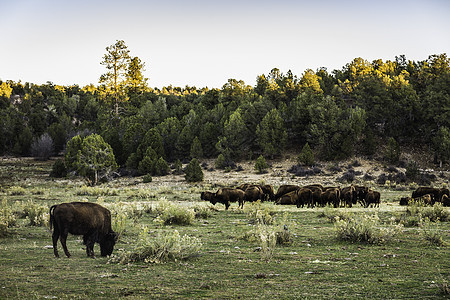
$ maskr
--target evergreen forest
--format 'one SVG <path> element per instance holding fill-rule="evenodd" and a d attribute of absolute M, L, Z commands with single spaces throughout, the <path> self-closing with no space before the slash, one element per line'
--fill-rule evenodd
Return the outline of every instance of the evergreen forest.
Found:
<path fill-rule="evenodd" d="M 325 67 L 317 70 L 306 69 L 300 76 L 274 68 L 267 74 L 256 75 L 256 86 L 251 86 L 238 79 L 230 79 L 220 88 L 177 87 L 151 88 L 143 74 L 146 65 L 137 57 L 133 57 L 123 41 L 118 41 L 107 48 L 101 64 L 105 66 L 105 74 L 101 75 L 98 84 L 81 87 L 77 85 L 61 86 L 49 82 L 39 85 L 8 80 L 0 81 L 0 155 L 33 156 L 41 159 L 66 152 L 67 143 L 77 136 L 86 137 L 94 133 L 101 136 L 112 148 L 116 165 L 143 174 L 149 173 L 153 162 L 188 162 L 193 158 L 216 158 L 221 155 L 230 163 L 262 156 L 269 159 L 280 157 L 286 151 L 299 152 L 307 143 L 321 160 L 337 160 L 359 155 L 373 156 L 390 140 L 403 147 L 425 146 L 434 154 L 435 162 L 447 162 L 450 157 L 450 60 L 446 54 L 430 55 L 425 61 L 412 61 L 401 55 L 386 61 L 379 59 L 371 62 L 363 58 L 355 58 L 340 69 L 329 72 Z"/>

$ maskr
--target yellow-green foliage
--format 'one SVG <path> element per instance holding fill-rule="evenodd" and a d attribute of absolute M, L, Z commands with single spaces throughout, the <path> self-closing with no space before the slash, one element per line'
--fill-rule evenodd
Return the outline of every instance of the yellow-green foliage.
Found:
<path fill-rule="evenodd" d="M 247 204 L 244 208 L 244 212 L 246 213 L 248 219 L 251 224 L 264 224 L 269 225 L 273 224 L 274 220 L 273 216 L 275 215 L 275 212 L 271 210 L 268 206 L 263 207 L 263 206 L 260 200 L 258 200 L 258 201 Z"/>
<path fill-rule="evenodd" d="M 425 207 L 420 205 L 420 203 L 414 202 L 405 209 L 407 210 L 396 217 L 397 221 L 401 222 L 406 226 L 419 226 L 423 221 L 423 220 L 427 219 L 432 222 L 441 221 L 445 222 L 450 220 L 450 212 L 439 203 L 437 203 L 431 207 Z"/>
<path fill-rule="evenodd" d="M 24 203 L 23 204 L 23 211 L 24 215 L 29 222 L 28 223 L 29 226 L 43 226 L 43 225 L 48 227 L 49 217 L 49 210 L 48 206 L 37 203 L 30 200 Z"/>
<path fill-rule="evenodd" d="M 444 240 L 443 239 L 442 233 L 439 227 L 440 223 L 439 220 L 432 222 L 427 218 L 425 218 L 423 222 L 420 225 L 421 229 L 421 233 L 425 240 L 429 242 L 431 244 L 438 246 L 445 246 L 446 244 Z"/>
<path fill-rule="evenodd" d="M 16 218 L 13 212 L 6 199 L 5 198 L 1 201 L 0 208 L 0 237 L 5 236 L 7 233 L 8 228 L 14 226 L 16 223 Z"/>
<path fill-rule="evenodd" d="M 354 217 L 346 220 L 336 220 L 335 225 L 335 229 L 338 239 L 348 241 L 375 244 L 381 244 L 392 238 L 397 234 L 401 232 L 402 226 L 400 225 L 381 226 L 379 218 L 377 214 L 372 215 L 362 214 L 364 215 Z"/>
<path fill-rule="evenodd" d="M 117 189 L 98 187 L 89 187 L 84 185 L 76 189 L 76 190 L 75 194 L 79 196 L 116 196 L 118 195 L 118 191 Z"/>
<path fill-rule="evenodd" d="M 129 252 L 123 252 L 112 256 L 110 260 L 111 262 L 122 263 L 126 263 L 138 261 L 142 261 L 148 263 L 158 263 L 170 261 L 186 260 L 197 255 L 202 247 L 202 243 L 200 239 L 195 237 L 191 237 L 187 235 L 181 236 L 177 230 L 159 232 L 156 236 L 152 236 L 149 231 L 148 227 L 143 227 L 139 234 L 135 249 Z"/>
<path fill-rule="evenodd" d="M 15 196 L 24 195 L 26 194 L 26 192 L 25 188 L 18 186 L 12 186 L 7 190 L 7 194 L 11 196 Z"/>
<path fill-rule="evenodd" d="M 324 207 L 321 213 L 319 213 L 318 217 L 322 218 L 326 218 L 332 223 L 337 221 L 338 220 L 350 220 L 352 216 L 352 213 L 347 209 L 337 209 L 330 207 L 332 206 L 327 206 L 325 207 Z"/>
<path fill-rule="evenodd" d="M 156 210 L 158 214 L 157 218 L 153 221 L 165 225 L 175 224 L 180 225 L 191 225 L 195 218 L 195 214 L 194 210 L 189 208 L 183 207 L 174 203 L 172 203 L 163 198 L 163 199 L 159 201 L 158 205 L 156 206 Z"/>

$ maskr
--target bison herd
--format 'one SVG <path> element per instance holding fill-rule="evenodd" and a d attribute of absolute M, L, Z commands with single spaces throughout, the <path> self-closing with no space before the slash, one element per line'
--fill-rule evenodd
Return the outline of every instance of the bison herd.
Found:
<path fill-rule="evenodd" d="M 272 201 L 280 205 L 292 205 L 311 208 L 317 206 L 350 207 L 358 203 L 365 207 L 373 206 L 379 208 L 380 200 L 380 193 L 363 186 L 352 185 L 344 188 L 336 187 L 325 187 L 320 184 L 314 184 L 301 187 L 296 185 L 281 185 L 275 194 L 272 185 L 243 184 L 235 188 L 219 188 L 215 193 L 207 191 L 201 193 L 201 199 L 213 204 L 222 203 L 227 210 L 232 202 L 236 202 L 242 209 L 245 202 L 266 201 Z M 57 242 L 59 238 L 67 257 L 71 257 L 66 245 L 66 240 L 68 233 L 76 235 L 83 235 L 83 241 L 86 246 L 86 252 L 88 256 L 94 257 L 93 247 L 95 243 L 99 243 L 101 255 L 106 256 L 111 255 L 118 235 L 111 229 L 111 214 L 109 210 L 95 203 L 81 202 L 73 202 L 54 205 L 50 208 L 50 227 L 53 227 L 53 242 L 54 256 L 59 257 Z M 449 189 L 445 188 L 420 187 L 413 192 L 411 197 L 401 198 L 400 205 L 408 205 L 414 202 L 420 202 L 426 205 L 433 205 L 439 201 L 444 206 L 450 206 Z"/>
<path fill-rule="evenodd" d="M 301 187 L 297 185 L 281 185 L 275 194 L 272 185 L 264 185 L 250 184 L 246 183 L 234 188 L 219 188 L 215 193 L 207 191 L 201 193 L 201 199 L 207 201 L 213 204 L 220 203 L 224 204 L 227 210 L 232 202 L 237 202 L 242 209 L 245 202 L 254 202 L 258 200 L 265 201 L 272 201 L 280 205 L 295 205 L 298 207 L 305 207 L 312 208 L 316 206 L 322 206 L 331 205 L 336 208 L 339 207 L 351 207 L 358 203 L 365 207 L 372 206 L 379 207 L 380 201 L 380 193 L 372 190 L 364 186 L 350 186 L 342 188 L 338 187 L 325 187 L 320 184 L 314 184 Z"/>
<path fill-rule="evenodd" d="M 448 207 L 450 206 L 449 189 L 445 188 L 422 187 L 418 187 L 412 194 L 411 197 L 405 197 L 400 199 L 400 205 L 408 205 L 412 203 L 420 203 L 424 205 L 428 205 L 432 206 L 436 203 L 440 203 L 444 206 Z"/>

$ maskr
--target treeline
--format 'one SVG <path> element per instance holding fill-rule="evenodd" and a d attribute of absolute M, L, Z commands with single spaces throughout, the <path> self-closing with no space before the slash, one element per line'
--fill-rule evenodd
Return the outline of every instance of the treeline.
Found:
<path fill-rule="evenodd" d="M 85 136 L 97 132 L 112 148 L 118 165 L 137 170 L 147 157 L 154 160 L 162 157 L 166 162 L 186 161 L 192 158 L 214 158 L 221 154 L 227 162 L 257 158 L 260 154 L 270 159 L 279 156 L 286 150 L 301 150 L 306 143 L 323 159 L 330 160 L 348 158 L 355 154 L 370 155 L 377 153 L 383 141 L 393 140 L 401 146 L 419 144 L 429 145 L 434 151 L 436 160 L 447 161 L 450 157 L 450 60 L 446 54 L 428 56 L 427 60 L 415 62 L 400 56 L 391 61 L 376 60 L 371 62 L 358 57 L 343 67 L 330 73 L 324 68 L 315 71 L 308 69 L 298 77 L 290 71 L 283 73 L 277 68 L 257 77 L 256 86 L 252 87 L 239 80 L 231 79 L 220 89 L 169 86 L 160 90 L 148 88 L 143 76 L 134 81 L 125 81 L 113 90 L 105 84 L 85 86 L 58 86 L 49 82 L 43 85 L 0 80 L 0 155 L 44 156 L 40 152 L 62 153 L 68 140 L 77 135 Z"/>

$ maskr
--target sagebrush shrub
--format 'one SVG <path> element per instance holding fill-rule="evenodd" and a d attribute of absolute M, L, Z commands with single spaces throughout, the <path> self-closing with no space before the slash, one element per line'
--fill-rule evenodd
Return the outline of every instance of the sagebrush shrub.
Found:
<path fill-rule="evenodd" d="M 30 200 L 24 203 L 23 204 L 23 208 L 24 216 L 29 220 L 28 225 L 31 226 L 42 226 L 44 225 L 48 227 L 49 217 L 49 210 L 48 206 L 33 202 L 33 201 Z"/>
<path fill-rule="evenodd" d="M 402 227 L 401 225 L 392 225 L 388 227 L 380 225 L 380 220 L 377 214 L 369 215 L 364 214 L 347 220 L 336 220 L 335 225 L 335 229 L 338 239 L 353 242 L 359 242 L 373 244 L 381 244 L 392 238 L 399 233 Z"/>
<path fill-rule="evenodd" d="M 156 237 L 150 235 L 148 227 L 144 227 L 139 233 L 139 236 L 134 250 L 129 252 L 124 252 L 111 256 L 110 261 L 117 263 L 126 263 L 140 261 L 148 263 L 158 263 L 170 261 L 185 260 L 197 256 L 202 247 L 202 243 L 200 239 L 196 237 L 191 237 L 187 235 L 181 236 L 177 230 L 158 233 Z"/>
<path fill-rule="evenodd" d="M 274 218 L 275 212 L 271 210 L 268 206 L 263 207 L 263 206 L 260 200 L 258 200 L 258 201 L 250 203 L 249 204 L 245 206 L 244 211 L 246 213 L 249 223 L 254 224 L 261 224 L 272 225 L 274 222 Z"/>
<path fill-rule="evenodd" d="M 156 209 L 158 214 L 157 218 L 153 221 L 166 225 L 176 224 L 177 225 L 191 225 L 195 218 L 195 214 L 194 210 L 184 207 L 178 205 L 174 203 L 171 203 L 166 200 L 161 200 L 158 204 Z"/>
<path fill-rule="evenodd" d="M 18 186 L 12 186 L 7 190 L 7 194 L 11 196 L 16 196 L 25 195 L 26 193 L 26 189 L 22 187 Z"/>
<path fill-rule="evenodd" d="M 439 227 L 440 222 L 439 221 L 439 220 L 432 222 L 427 218 L 420 225 L 421 229 L 421 233 L 425 240 L 429 242 L 430 244 L 438 246 L 445 246 L 445 243 L 443 239 L 442 233 Z"/>
<path fill-rule="evenodd" d="M 16 218 L 14 213 L 10 206 L 9 206 L 7 201 L 5 198 L 1 201 L 0 206 L 0 237 L 6 236 L 8 228 L 14 226 L 16 223 Z"/>

